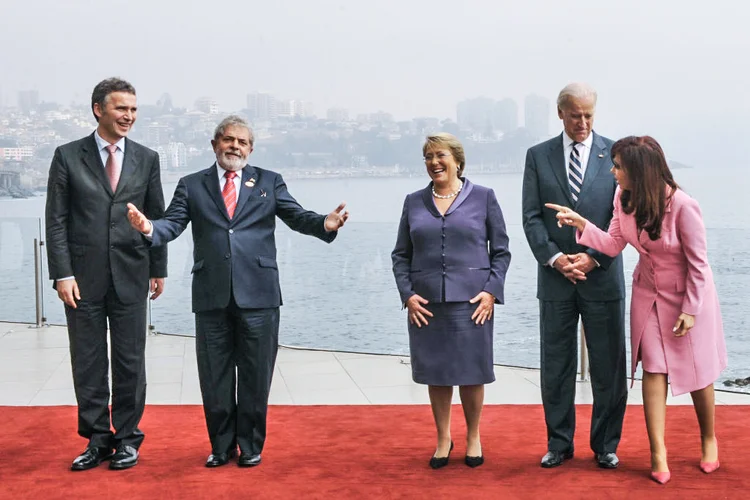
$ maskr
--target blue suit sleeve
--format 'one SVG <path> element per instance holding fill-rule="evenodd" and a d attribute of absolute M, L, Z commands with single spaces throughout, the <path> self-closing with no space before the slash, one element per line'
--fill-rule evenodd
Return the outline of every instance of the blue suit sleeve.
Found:
<path fill-rule="evenodd" d="M 487 202 L 487 217 L 486 221 L 489 244 L 490 262 L 490 275 L 486 284 L 483 290 L 488 292 L 495 296 L 496 302 L 502 304 L 504 303 L 504 290 L 505 278 L 510 264 L 511 256 L 509 249 L 509 240 L 503 215 L 501 208 L 496 198 L 494 191 L 490 189 Z"/>
<path fill-rule="evenodd" d="M 403 305 L 415 293 L 413 289 L 410 277 L 410 273 L 413 248 L 410 233 L 408 210 L 408 195 L 403 206 L 395 247 L 391 254 L 393 267 L 392 267 L 397 287 Z"/>
<path fill-rule="evenodd" d="M 188 197 L 188 189 L 184 179 L 180 179 L 176 188 L 171 202 L 162 219 L 152 220 L 153 228 L 153 232 L 151 240 L 144 238 L 152 246 L 156 247 L 164 245 L 177 238 L 186 228 L 190 220 Z"/>
<path fill-rule="evenodd" d="M 561 251 L 556 243 L 552 241 L 544 221 L 542 212 L 544 208 L 543 203 L 547 200 L 541 200 L 539 192 L 539 182 L 536 162 L 531 149 L 527 153 L 523 178 L 522 197 L 522 219 L 524 232 L 532 252 L 537 261 L 542 265 L 546 265 L 552 257 Z"/>
<path fill-rule="evenodd" d="M 274 187 L 274 192 L 277 205 L 276 210 L 277 216 L 289 227 L 293 230 L 302 234 L 314 236 L 328 243 L 332 242 L 337 237 L 338 231 L 327 232 L 324 226 L 325 216 L 312 211 L 304 209 L 288 191 L 285 183 L 281 175 L 277 174 Z"/>

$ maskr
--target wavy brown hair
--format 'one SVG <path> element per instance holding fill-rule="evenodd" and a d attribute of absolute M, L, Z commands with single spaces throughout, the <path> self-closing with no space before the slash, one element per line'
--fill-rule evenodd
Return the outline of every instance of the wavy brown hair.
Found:
<path fill-rule="evenodd" d="M 649 136 L 630 136 L 619 140 L 612 146 L 611 157 L 618 159 L 614 167 L 623 169 L 630 183 L 629 190 L 622 189 L 620 199 L 625 214 L 635 213 L 636 224 L 639 230 L 645 230 L 653 242 L 661 237 L 662 224 L 665 214 L 667 205 L 678 186 L 674 180 L 661 147 L 655 139 Z M 667 196 L 667 185 L 672 189 Z"/>

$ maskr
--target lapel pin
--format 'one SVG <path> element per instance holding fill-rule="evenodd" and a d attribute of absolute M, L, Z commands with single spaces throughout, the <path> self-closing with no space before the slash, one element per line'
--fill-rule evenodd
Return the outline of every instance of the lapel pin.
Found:
<path fill-rule="evenodd" d="M 598 156 L 598 158 L 604 158 L 604 154 L 602 153 L 601 152 Z"/>
<path fill-rule="evenodd" d="M 246 181 L 245 185 L 248 187 L 253 187 L 255 184 L 255 180 L 256 179 L 252 178 L 247 181 Z"/>
<path fill-rule="evenodd" d="M 261 192 L 260 196 L 262 197 L 266 197 L 267 195 L 265 191 L 263 190 L 261 190 Z"/>

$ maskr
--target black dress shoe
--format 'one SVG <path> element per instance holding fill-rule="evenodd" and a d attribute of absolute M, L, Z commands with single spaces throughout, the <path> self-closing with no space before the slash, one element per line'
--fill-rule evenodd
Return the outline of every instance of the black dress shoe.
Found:
<path fill-rule="evenodd" d="M 541 461 L 541 467 L 546 468 L 551 468 L 556 467 L 562 464 L 564 460 L 571 459 L 573 458 L 573 450 L 565 451 L 549 450 L 544 456 Z"/>
<path fill-rule="evenodd" d="M 484 463 L 484 460 L 483 455 L 477 456 L 467 456 L 469 455 L 465 456 L 465 464 L 470 467 L 474 468 L 480 466 Z"/>
<path fill-rule="evenodd" d="M 250 453 L 246 453 L 242 452 L 238 460 L 238 465 L 241 467 L 251 467 L 259 465 L 261 462 L 261 454 L 254 455 Z"/>
<path fill-rule="evenodd" d="M 617 468 L 619 464 L 619 460 L 616 454 L 609 452 L 611 453 L 595 454 L 595 458 L 600 468 L 611 469 Z"/>
<path fill-rule="evenodd" d="M 102 463 L 102 461 L 106 460 L 112 457 L 113 453 L 111 448 L 89 447 L 80 455 L 74 460 L 71 466 L 71 470 L 76 471 L 81 471 L 90 469 L 96 467 Z"/>
<path fill-rule="evenodd" d="M 451 445 L 447 456 L 438 458 L 439 457 L 432 456 L 429 462 L 430 467 L 434 469 L 438 469 L 446 466 L 449 462 L 450 453 L 454 447 L 454 443 L 451 440 Z"/>
<path fill-rule="evenodd" d="M 110 462 L 109 469 L 116 470 L 121 470 L 131 468 L 137 464 L 139 455 L 137 449 L 129 445 L 119 445 Z"/>
<path fill-rule="evenodd" d="M 205 466 L 210 468 L 222 466 L 227 464 L 230 460 L 236 456 L 236 450 L 233 450 L 227 453 L 211 454 L 206 461 Z"/>

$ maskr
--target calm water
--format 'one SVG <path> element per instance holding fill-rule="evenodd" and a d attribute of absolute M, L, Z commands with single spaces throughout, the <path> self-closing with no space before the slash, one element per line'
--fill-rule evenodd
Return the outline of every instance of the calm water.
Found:
<path fill-rule="evenodd" d="M 347 201 L 352 218 L 332 245 L 294 233 L 279 221 L 277 233 L 278 258 L 284 302 L 280 336 L 282 344 L 351 351 L 408 354 L 405 312 L 401 310 L 392 274 L 390 256 L 405 195 L 426 185 L 425 178 L 289 180 L 289 191 L 307 208 L 326 214 L 342 200 Z M 700 202 L 708 230 L 709 254 L 721 299 L 730 364 L 720 380 L 750 377 L 750 342 L 746 336 L 750 279 L 750 217 L 744 203 L 749 187 L 745 172 L 738 169 L 691 169 L 674 171 L 680 185 Z M 535 264 L 521 228 L 521 174 L 471 176 L 470 165 L 466 172 L 473 182 L 494 188 L 504 212 L 513 256 L 507 279 L 506 304 L 496 310 L 495 333 L 495 363 L 539 367 L 539 354 Z M 25 200 L 0 200 L 0 270 L 5 278 L 1 284 L 0 320 L 34 322 L 33 239 L 38 232 L 36 217 L 43 217 L 44 197 Z M 194 334 L 193 316 L 190 311 L 190 269 L 192 265 L 192 242 L 189 229 L 169 247 L 169 275 L 165 294 L 152 304 L 152 325 L 161 333 Z M 51 323 L 64 324 L 63 308 L 45 280 L 45 315 Z M 630 247 L 624 252 L 627 284 L 638 255 Z M 164 186 L 167 200 L 171 198 L 174 184 Z"/>

